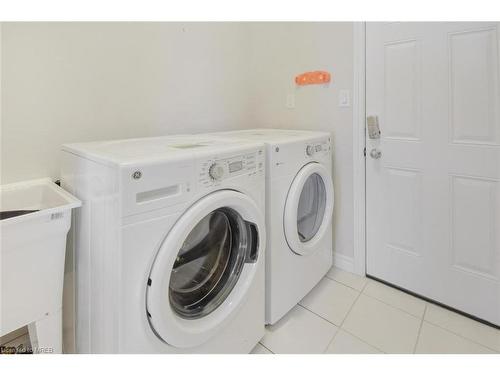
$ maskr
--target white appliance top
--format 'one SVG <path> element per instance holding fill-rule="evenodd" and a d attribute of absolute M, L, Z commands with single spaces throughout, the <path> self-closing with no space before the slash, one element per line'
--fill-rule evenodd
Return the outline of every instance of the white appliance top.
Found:
<path fill-rule="evenodd" d="M 262 145 L 258 142 L 241 142 L 243 140 L 219 138 L 204 134 L 196 135 L 174 135 L 158 137 L 138 138 L 119 140 L 64 144 L 62 150 L 69 152 L 100 163 L 126 165 L 141 162 L 152 162 L 175 158 L 185 158 L 201 156 L 207 154 L 220 152 L 225 153 L 240 149 L 245 145 L 247 147 L 257 147 Z"/>
<path fill-rule="evenodd" d="M 214 136 L 221 135 L 219 136 L 230 138 L 233 136 L 241 139 L 264 142 L 285 142 L 306 141 L 323 137 L 330 137 L 330 133 L 326 132 L 282 129 L 249 129 L 245 130 L 241 130 L 217 133 L 213 133 Z"/>

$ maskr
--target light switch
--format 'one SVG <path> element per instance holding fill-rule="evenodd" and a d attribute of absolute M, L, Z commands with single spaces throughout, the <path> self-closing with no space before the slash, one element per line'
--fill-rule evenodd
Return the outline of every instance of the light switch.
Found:
<path fill-rule="evenodd" d="M 339 93 L 338 99 L 338 103 L 339 107 L 350 107 L 350 91 L 348 90 L 340 90 Z"/>

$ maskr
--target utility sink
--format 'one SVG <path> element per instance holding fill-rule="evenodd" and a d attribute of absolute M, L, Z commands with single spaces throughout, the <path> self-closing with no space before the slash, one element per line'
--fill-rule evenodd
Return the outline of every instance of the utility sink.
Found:
<path fill-rule="evenodd" d="M 81 206 L 81 202 L 47 178 L 0 186 L 0 336 L 22 327 L 28 325 L 33 349 L 42 352 L 62 352 L 62 330 L 61 317 L 66 237 L 71 224 L 71 210 Z"/>

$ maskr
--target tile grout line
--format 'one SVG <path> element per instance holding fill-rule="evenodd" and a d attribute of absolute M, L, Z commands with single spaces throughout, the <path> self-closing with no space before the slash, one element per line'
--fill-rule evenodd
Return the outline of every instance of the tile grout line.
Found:
<path fill-rule="evenodd" d="M 424 313 L 420 316 L 415 315 L 403 309 L 378 298 L 368 294 L 364 293 L 365 290 L 368 283 L 367 284 L 361 293 L 365 296 L 376 300 L 388 306 L 398 310 L 418 319 L 423 319 L 425 315 L 425 312 L 426 308 L 424 308 Z M 412 296 L 406 293 L 402 292 L 404 295 L 413 297 L 420 301 L 424 302 L 425 306 L 427 306 L 427 302 L 419 298 L 415 297 Z M 393 289 L 395 288 L 390 288 Z"/>
<path fill-rule="evenodd" d="M 364 293 L 364 292 L 366 288 L 370 282 L 368 279 L 358 297 L 346 316 L 341 326 L 342 327 L 349 314 L 354 306 L 354 305 L 360 297 L 362 295 L 369 298 L 373 298 L 373 299 L 382 303 L 386 305 L 409 315 L 415 318 L 418 318 L 413 315 L 407 312 L 389 304 L 383 301 L 381 301 L 369 295 Z M 385 354 L 387 354 L 386 352 L 377 346 L 367 342 L 366 341 L 350 331 L 343 329 L 347 332 L 361 341 L 370 346 L 373 347 L 378 350 Z"/>
<path fill-rule="evenodd" d="M 297 305 L 312 313 L 313 314 L 318 317 L 330 324 L 336 326 L 334 327 L 340 328 L 340 326 L 330 321 L 312 310 L 307 307 L 303 305 L 299 302 Z"/>
<path fill-rule="evenodd" d="M 369 346 L 381 351 L 383 354 L 384 352 L 383 351 L 373 345 L 366 342 L 360 338 L 347 331 L 342 329 L 344 322 L 351 311 L 353 307 L 361 295 L 367 283 L 366 282 L 361 291 L 358 290 L 353 288 L 352 289 L 356 290 L 358 293 L 357 297 L 356 297 L 341 323 L 339 327 L 337 325 L 338 329 L 334 336 L 330 341 L 327 346 L 325 350 L 326 351 L 335 338 L 341 330 L 342 330 L 350 334 L 358 339 L 362 342 Z M 326 354 L 325 352 L 322 353 Z"/>
<path fill-rule="evenodd" d="M 261 342 L 259 340 L 258 344 L 262 345 L 262 346 L 273 354 L 277 354 L 274 352 L 266 346 Z"/>
<path fill-rule="evenodd" d="M 333 325 L 338 328 L 337 332 L 335 333 L 333 338 L 332 338 L 328 344 L 328 345 L 325 350 L 329 348 L 328 347 L 337 335 L 339 330 L 341 330 L 344 323 L 344 322 L 362 293 L 368 283 L 368 282 L 363 286 L 362 291 L 356 290 L 358 289 L 350 288 L 358 292 L 358 296 L 356 298 L 353 302 L 350 308 L 346 314 L 340 325 L 337 325 L 324 318 L 308 308 L 304 306 L 299 303 L 298 305 L 322 319 Z M 365 344 L 376 349 L 385 354 L 383 350 L 376 346 L 372 344 L 367 342 L 354 334 L 344 329 L 342 329 L 346 332 L 350 334 L 354 337 L 355 337 Z"/>
<path fill-rule="evenodd" d="M 300 301 L 297 305 L 312 313 L 313 314 L 318 317 L 337 328 L 337 329 L 333 336 L 330 340 L 325 348 L 322 353 L 322 354 L 326 354 L 325 352 L 328 348 L 330 344 L 337 335 L 339 330 L 340 330 L 340 326 L 337 325 L 325 318 L 321 316 L 315 312 L 304 306 L 300 304 Z"/>
<path fill-rule="evenodd" d="M 364 292 L 370 281 L 370 279 L 366 278 L 365 277 L 366 281 L 363 287 L 360 292 L 361 293 L 365 294 L 364 293 Z"/>
<path fill-rule="evenodd" d="M 344 329 L 343 328 L 344 323 L 347 318 L 351 312 L 354 306 L 360 297 L 361 295 L 365 295 L 362 293 L 368 283 L 368 281 L 359 293 L 356 299 L 352 305 L 348 312 L 344 318 L 339 328 L 339 330 L 341 329 L 358 339 L 362 342 L 376 349 L 385 354 L 387 353 L 375 345 L 374 345 L 365 341 L 365 340 L 359 337 L 348 330 Z"/>
<path fill-rule="evenodd" d="M 489 350 L 493 351 L 495 353 L 500 354 L 496 349 L 490 347 L 478 342 L 461 335 L 455 332 L 445 328 L 435 323 L 430 322 L 426 320 L 425 321 L 426 323 L 431 325 L 437 328 L 443 329 L 445 331 L 465 340 L 482 347 Z"/>
<path fill-rule="evenodd" d="M 343 322 L 343 320 L 340 325 L 338 325 L 332 322 L 320 315 L 314 311 L 303 305 L 301 303 L 303 299 L 296 304 L 301 307 L 302 307 L 308 311 L 321 318 L 322 319 L 338 328 L 340 328 Z M 350 310 L 359 297 L 360 293 L 362 292 L 358 290 L 342 283 L 341 283 L 326 276 L 322 279 L 327 278 L 331 281 L 332 281 L 336 282 L 353 290 L 358 293 L 358 295 L 351 306 L 346 315 L 350 312 Z"/>
<path fill-rule="evenodd" d="M 338 330 L 340 330 L 340 327 L 321 316 L 315 312 L 304 306 L 299 302 L 294 306 L 298 306 L 311 313 L 329 324 L 334 326 L 337 329 L 332 338 L 324 350 L 325 350 L 327 349 L 331 341 L 337 334 Z M 269 350 L 274 354 L 277 354 L 273 352 L 259 341 L 259 343 Z M 324 354 L 324 351 L 323 352 L 320 354 Z"/>
<path fill-rule="evenodd" d="M 390 354 L 386 352 L 379 347 L 373 344 L 366 341 L 355 334 L 345 329 L 341 329 L 345 332 L 354 337 L 363 343 L 379 351 L 383 354 Z"/>
<path fill-rule="evenodd" d="M 323 351 L 322 354 L 330 354 L 325 352 L 328 350 L 328 349 L 330 345 L 338 334 L 341 329 L 340 328 L 339 326 L 338 328 L 333 336 L 329 341 L 326 347 Z"/>
<path fill-rule="evenodd" d="M 356 298 L 353 302 L 343 319 L 339 327 L 341 328 L 343 325 L 345 321 L 351 312 L 354 306 L 362 294 L 361 290 L 358 294 L 358 296 Z"/>
<path fill-rule="evenodd" d="M 353 301 L 351 306 L 340 323 L 340 324 L 338 327 L 335 323 L 335 327 L 339 328 L 337 330 L 330 341 L 329 340 L 328 344 L 323 352 L 323 354 L 327 354 L 325 353 L 328 349 L 328 348 L 338 334 L 341 329 L 343 323 L 344 325 L 344 321 L 351 311 L 352 308 L 358 299 L 361 294 L 361 291 L 357 290 L 358 289 L 350 288 L 357 291 L 358 293 L 355 300 Z M 343 285 L 345 285 L 339 282 L 341 281 L 334 280 L 334 281 Z"/>
<path fill-rule="evenodd" d="M 442 329 L 457 336 L 481 346 L 486 348 L 492 350 L 497 353 L 500 353 L 500 351 L 497 349 L 486 345 L 468 337 L 467 337 L 460 333 L 447 328 L 437 323 L 425 319 L 425 313 L 423 317 L 423 318 L 425 322 L 426 322 L 434 326 Z M 454 313 L 454 312 L 450 310 L 443 307 L 443 309 L 444 309 L 448 312 Z M 427 301 L 426 308 L 426 312 L 427 310 L 427 306 L 431 304 L 435 305 Z M 474 322 L 478 324 L 482 324 L 483 323 L 476 322 L 471 319 Z M 469 319 L 471 318 L 467 318 L 465 319 Z"/>
<path fill-rule="evenodd" d="M 390 304 L 371 296 L 367 294 L 362 293 L 363 295 L 364 296 L 370 299 L 372 299 L 385 305 L 390 308 L 397 310 L 397 311 L 407 315 L 408 316 L 414 319 L 421 320 L 423 320 L 423 316 L 421 317 L 416 316 L 404 310 Z M 424 314 L 425 312 L 425 307 L 424 309 Z"/>
<path fill-rule="evenodd" d="M 351 312 L 354 306 L 362 294 L 369 282 L 367 279 L 362 289 L 359 291 L 358 295 L 351 306 L 341 323 L 339 329 L 342 329 L 343 325 L 344 325 L 345 321 Z M 380 349 L 366 342 L 360 338 L 348 331 L 345 332 L 347 332 L 360 340 L 368 345 L 369 345 L 379 350 L 381 350 Z"/>
<path fill-rule="evenodd" d="M 420 317 L 378 298 L 365 293 L 363 293 L 365 296 L 372 298 L 390 307 L 394 308 L 418 319 L 420 319 L 437 327 L 445 330 L 450 333 L 454 334 L 462 338 L 489 349 L 494 351 L 500 353 L 498 349 L 488 346 L 482 343 L 463 335 L 460 333 L 452 330 L 437 323 L 433 323 L 425 318 L 428 305 L 436 305 L 422 299 L 405 292 L 398 290 L 405 295 L 416 299 L 425 303 L 424 311 L 422 317 Z M 477 322 L 467 317 L 463 317 L 464 319 L 468 319 L 475 323 L 479 324 L 482 326 L 487 326 L 479 322 Z M 448 312 L 453 313 L 453 311 L 444 307 L 440 307 Z M 397 289 L 387 286 L 389 288 L 398 291 Z M 367 287 L 363 288 L 363 292 L 366 288 Z M 369 280 L 366 285 L 371 281 Z"/>
<path fill-rule="evenodd" d="M 411 316 L 417 319 L 423 319 L 423 314 L 422 316 L 418 316 L 411 313 L 406 310 L 403 309 L 380 299 L 376 297 L 372 296 L 368 294 L 363 293 L 364 296 L 371 298 L 384 304 L 388 306 L 398 310 Z M 425 312 L 425 307 L 424 309 L 424 314 Z M 425 300 L 424 303 L 426 303 Z"/>
<path fill-rule="evenodd" d="M 413 354 L 415 354 L 420 338 L 422 328 L 424 321 L 425 314 L 427 309 L 427 303 L 425 303 L 424 312 L 421 319 L 417 336 L 414 346 L 413 350 Z"/>
<path fill-rule="evenodd" d="M 378 301 L 388 306 L 398 310 L 417 319 L 420 319 L 420 324 L 416 342 L 414 348 L 413 353 L 415 353 L 418 343 L 420 339 L 421 331 L 424 322 L 428 323 L 434 326 L 442 329 L 461 338 L 497 353 L 500 353 L 497 349 L 463 335 L 446 327 L 441 326 L 440 324 L 434 323 L 426 319 L 426 313 L 430 303 L 417 297 L 411 295 L 402 291 L 403 295 L 415 298 L 415 299 L 425 303 L 423 313 L 421 316 L 415 315 L 403 309 L 378 298 L 365 293 L 366 288 L 370 282 L 368 279 L 361 290 L 355 288 L 340 281 L 326 275 L 325 277 L 332 281 L 336 282 L 357 291 L 359 294 L 339 327 L 341 329 L 343 329 L 343 325 L 352 308 L 359 298 L 361 294 Z M 367 344 L 379 350 L 377 347 L 365 341 L 354 334 L 344 329 L 347 332 Z M 330 342 L 337 336 L 338 332 L 337 332 Z M 307 310 L 319 316 L 319 315 L 308 309 Z"/>
<path fill-rule="evenodd" d="M 426 313 L 428 305 L 431 303 L 409 294 L 402 291 L 399 291 L 406 296 L 408 296 L 424 302 L 425 304 L 423 315 L 420 317 L 409 312 L 371 295 L 364 293 L 366 287 L 370 281 L 369 280 L 363 289 L 363 295 L 374 299 L 388 306 L 396 309 L 409 315 L 443 329 L 450 333 L 454 334 L 462 338 L 472 342 L 486 348 L 494 351 L 500 353 L 497 349 L 486 345 L 482 343 L 470 338 L 465 336 L 458 332 L 451 330 L 446 327 L 439 325 L 441 324 L 434 323 L 426 319 L 425 318 Z M 454 313 L 450 310 L 443 307 L 442 308 L 449 312 Z M 389 286 L 387 287 L 396 290 L 398 290 Z M 476 322 L 474 322 L 480 324 L 482 323 Z M 423 323 L 421 321 L 421 326 Z"/>
<path fill-rule="evenodd" d="M 422 317 L 416 316 L 404 310 L 390 304 L 377 298 L 364 293 L 361 293 L 365 296 L 371 298 L 380 302 L 388 306 L 398 310 L 417 319 L 421 319 L 421 324 L 419 328 L 419 334 L 417 340 L 417 344 L 420 337 L 420 331 L 424 321 L 425 322 L 442 329 L 461 338 L 476 344 L 480 346 L 493 351 L 497 353 L 500 353 L 497 349 L 491 347 L 463 335 L 459 333 L 425 319 L 427 308 L 430 303 L 425 301 L 425 305 L 424 310 Z M 414 297 L 422 301 L 420 298 Z M 352 335 L 358 338 L 360 338 L 355 335 Z M 416 351 L 416 345 L 414 349 Z M 367 343 L 372 346 L 374 345 Z M 351 332 L 347 331 L 351 334 Z"/>
<path fill-rule="evenodd" d="M 361 289 L 361 290 L 355 288 L 350 285 L 347 284 L 341 281 L 340 281 L 328 276 L 329 275 L 326 275 L 323 277 L 328 279 L 328 280 L 336 282 L 344 286 L 356 291 L 357 292 L 361 292 L 365 287 L 367 283 L 366 281 L 365 283 Z"/>

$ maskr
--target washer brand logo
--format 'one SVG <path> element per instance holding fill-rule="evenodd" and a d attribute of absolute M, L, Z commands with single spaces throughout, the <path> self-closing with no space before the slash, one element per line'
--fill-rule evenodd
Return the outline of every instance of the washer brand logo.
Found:
<path fill-rule="evenodd" d="M 57 220 L 63 218 L 64 215 L 63 212 L 60 212 L 56 213 L 52 213 L 50 219 L 51 220 Z"/>
<path fill-rule="evenodd" d="M 141 178 L 142 176 L 142 172 L 140 171 L 135 171 L 134 173 L 133 171 L 132 178 L 136 180 L 137 180 Z"/>

